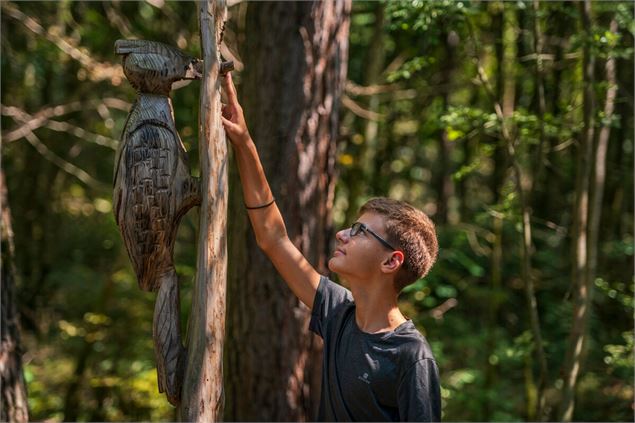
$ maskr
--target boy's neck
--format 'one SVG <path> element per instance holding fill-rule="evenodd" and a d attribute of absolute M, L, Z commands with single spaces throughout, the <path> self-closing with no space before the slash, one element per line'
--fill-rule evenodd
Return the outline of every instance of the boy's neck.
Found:
<path fill-rule="evenodd" d="M 384 283 L 366 283 L 361 284 L 350 283 L 351 289 L 356 306 L 355 315 L 356 322 L 360 330 L 367 333 L 376 333 L 392 331 L 407 320 L 400 311 L 397 305 L 397 296 L 391 288 L 387 289 L 382 289 L 382 287 L 388 286 Z"/>

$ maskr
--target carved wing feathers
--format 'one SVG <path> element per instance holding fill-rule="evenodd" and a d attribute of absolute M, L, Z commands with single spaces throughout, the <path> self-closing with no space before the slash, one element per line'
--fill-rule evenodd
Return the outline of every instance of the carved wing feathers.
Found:
<path fill-rule="evenodd" d="M 159 287 L 155 272 L 162 272 L 172 266 L 172 250 L 174 243 L 172 227 L 176 213 L 175 199 L 171 189 L 175 171 L 175 164 L 178 159 L 178 152 L 174 142 L 168 139 L 174 135 L 164 128 L 151 125 L 143 125 L 131 135 L 125 151 L 126 168 L 129 172 L 127 195 L 125 212 L 127 226 L 124 231 L 131 257 L 136 264 L 135 269 L 142 289 L 155 290 Z"/>

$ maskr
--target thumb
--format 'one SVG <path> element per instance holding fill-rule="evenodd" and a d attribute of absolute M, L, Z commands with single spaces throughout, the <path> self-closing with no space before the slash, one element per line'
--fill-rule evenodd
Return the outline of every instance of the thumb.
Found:
<path fill-rule="evenodd" d="M 225 117 L 221 115 L 220 117 L 221 121 L 224 126 L 230 126 L 234 124 L 229 120 L 225 118 Z"/>
<path fill-rule="evenodd" d="M 222 116 L 221 117 L 221 121 L 226 130 L 236 132 L 239 128 L 239 126 Z"/>

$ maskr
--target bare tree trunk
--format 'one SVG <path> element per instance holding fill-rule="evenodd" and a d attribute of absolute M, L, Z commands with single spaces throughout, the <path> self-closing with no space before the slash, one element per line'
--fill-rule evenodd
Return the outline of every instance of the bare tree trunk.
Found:
<path fill-rule="evenodd" d="M 12 225 L 6 184 L 4 172 L 0 170 L 0 187 L 1 223 L 1 299 L 0 366 L 0 421 L 7 422 L 28 422 L 27 392 L 22 367 L 22 352 L 15 298 L 15 280 L 16 272 L 14 266 L 14 246 Z"/>
<path fill-rule="evenodd" d="M 196 282 L 192 294 L 192 307 L 187 335 L 187 358 L 179 414 L 181 420 L 209 422 L 222 420 L 224 400 L 223 381 L 223 349 L 225 333 L 225 296 L 227 272 L 227 209 L 228 189 L 227 168 L 228 156 L 225 134 L 220 121 L 219 47 L 226 10 L 225 0 L 205 0 L 198 3 L 201 41 L 204 64 L 204 75 L 201 87 L 199 126 L 199 151 L 201 174 L 201 199 Z"/>
<path fill-rule="evenodd" d="M 592 281 L 587 278 L 589 262 L 588 257 L 588 244 L 589 188 L 590 183 L 592 151 L 594 135 L 594 112 L 595 108 L 593 88 L 595 59 L 590 48 L 589 41 L 585 39 L 583 50 L 583 111 L 584 129 L 578 147 L 578 152 L 576 186 L 576 199 L 573 230 L 574 261 L 573 278 L 574 294 L 573 321 L 570 336 L 570 342 L 565 363 L 563 397 L 560 412 L 561 421 L 571 421 L 573 415 L 576 384 L 582 362 L 582 355 L 587 333 L 588 318 L 590 313 Z M 591 30 L 591 0 L 586 0 L 579 4 L 583 30 L 588 38 Z"/>
<path fill-rule="evenodd" d="M 531 264 L 532 256 L 532 235 L 530 197 L 533 183 L 533 176 L 530 169 L 525 170 L 516 151 L 516 141 L 510 121 L 515 108 L 515 86 L 516 77 L 514 69 L 514 63 L 516 56 L 511 40 L 505 40 L 509 33 L 516 30 L 517 20 L 513 10 L 506 8 L 504 13 L 503 54 L 505 77 L 503 81 L 502 116 L 502 133 L 508 148 L 508 152 L 515 176 L 520 205 L 522 229 L 521 277 L 523 281 L 535 351 L 535 356 L 538 362 L 539 373 L 537 386 L 535 385 L 531 367 L 529 366 L 526 379 L 527 399 L 527 417 L 529 421 L 539 418 L 542 412 L 542 399 L 547 377 L 547 366 L 544 350 Z"/>
<path fill-rule="evenodd" d="M 546 102 L 544 82 L 544 65 L 542 56 L 544 47 L 544 36 L 541 25 L 539 12 L 540 8 L 540 0 L 533 0 L 533 19 L 534 53 L 536 57 L 534 72 L 534 77 L 536 86 L 537 108 L 539 123 L 539 143 L 536 149 L 532 170 L 534 185 L 538 184 L 544 167 L 545 145 L 545 125 L 544 118 L 546 111 Z M 544 398 L 539 398 L 542 403 Z"/>
<path fill-rule="evenodd" d="M 612 53 L 606 60 L 605 69 L 606 79 L 608 85 L 604 107 L 604 120 L 594 152 L 592 163 L 594 163 L 594 170 L 591 190 L 591 201 L 589 213 L 589 228 L 588 249 L 589 257 L 587 277 L 589 286 L 593 286 L 597 270 L 598 249 L 599 239 L 599 229 L 603 203 L 606 172 L 607 153 L 611 130 L 611 121 L 613 117 L 618 88 L 616 74 L 616 61 L 615 57 Z M 618 26 L 617 21 L 614 16 L 610 23 L 610 31 L 614 34 L 618 34 Z"/>
<path fill-rule="evenodd" d="M 547 367 L 537 306 L 533 277 L 531 273 L 532 239 L 531 214 L 529 203 L 529 196 L 527 188 L 523 186 L 523 180 L 530 177 L 524 175 L 521 167 L 513 153 L 510 153 L 515 171 L 521 208 L 523 241 L 522 244 L 522 254 L 521 273 L 525 288 L 525 293 L 529 311 L 531 328 L 536 357 L 538 361 L 539 371 L 538 382 L 535 393 L 531 395 L 535 404 L 528 408 L 528 420 L 541 419 L 543 407 L 543 394 L 547 380 Z"/>
<path fill-rule="evenodd" d="M 540 0 L 533 0 L 533 17 L 534 53 L 536 57 L 534 76 L 536 87 L 537 107 L 537 111 L 539 123 L 539 142 L 533 156 L 533 166 L 530 166 L 530 184 L 524 195 L 523 218 L 523 225 L 528 233 L 526 235 L 525 248 L 531 248 L 531 231 L 530 216 L 532 200 L 533 187 L 539 183 L 544 165 L 545 136 L 545 124 L 544 119 L 546 111 L 546 103 L 543 72 L 544 74 L 544 66 L 542 57 L 544 45 L 543 34 L 540 19 Z M 541 344 L 539 347 L 540 373 L 537 394 L 536 412 L 535 419 L 541 421 L 545 419 L 545 410 L 546 400 L 545 395 L 548 376 L 548 370 L 544 353 Z M 535 301 L 535 295 L 532 293 L 529 299 Z M 535 341 L 543 343 L 541 338 Z M 527 266 L 532 266 L 528 262 Z"/>
<path fill-rule="evenodd" d="M 285 220 L 290 238 L 320 272 L 326 272 L 326 255 L 331 243 L 331 211 L 334 194 L 334 168 L 340 97 L 346 74 L 350 0 L 323 2 L 254 2 L 248 4 L 246 20 L 246 44 L 241 55 L 245 60 L 241 98 L 250 131 L 258 147 L 267 176 Z M 313 404 L 319 399 L 320 363 L 312 343 L 319 339 L 308 334 L 309 312 L 285 285 L 267 258 L 258 249 L 246 219 L 240 191 L 232 189 L 231 255 L 229 289 L 229 310 L 227 348 L 227 419 L 237 421 L 303 421 L 315 419 Z M 240 185 L 236 176 L 231 183 Z"/>

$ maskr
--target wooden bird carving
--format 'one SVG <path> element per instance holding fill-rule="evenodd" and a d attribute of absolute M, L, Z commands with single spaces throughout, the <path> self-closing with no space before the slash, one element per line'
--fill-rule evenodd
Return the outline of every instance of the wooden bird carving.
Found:
<path fill-rule="evenodd" d="M 141 289 L 148 291 L 158 291 L 154 312 L 153 333 L 157 365 L 159 392 L 165 392 L 170 404 L 179 405 L 185 355 L 180 332 L 178 279 L 173 260 L 173 250 L 178 226 L 182 216 L 192 207 L 200 204 L 199 181 L 191 176 L 186 152 L 176 129 L 169 93 L 174 82 L 185 79 L 201 79 L 202 62 L 173 47 L 161 43 L 141 40 L 118 40 L 115 44 L 115 52 L 123 57 L 123 70 L 130 83 L 137 91 L 138 97 L 130 112 L 124 129 L 115 164 L 113 202 L 116 221 L 119 227 Z"/>

